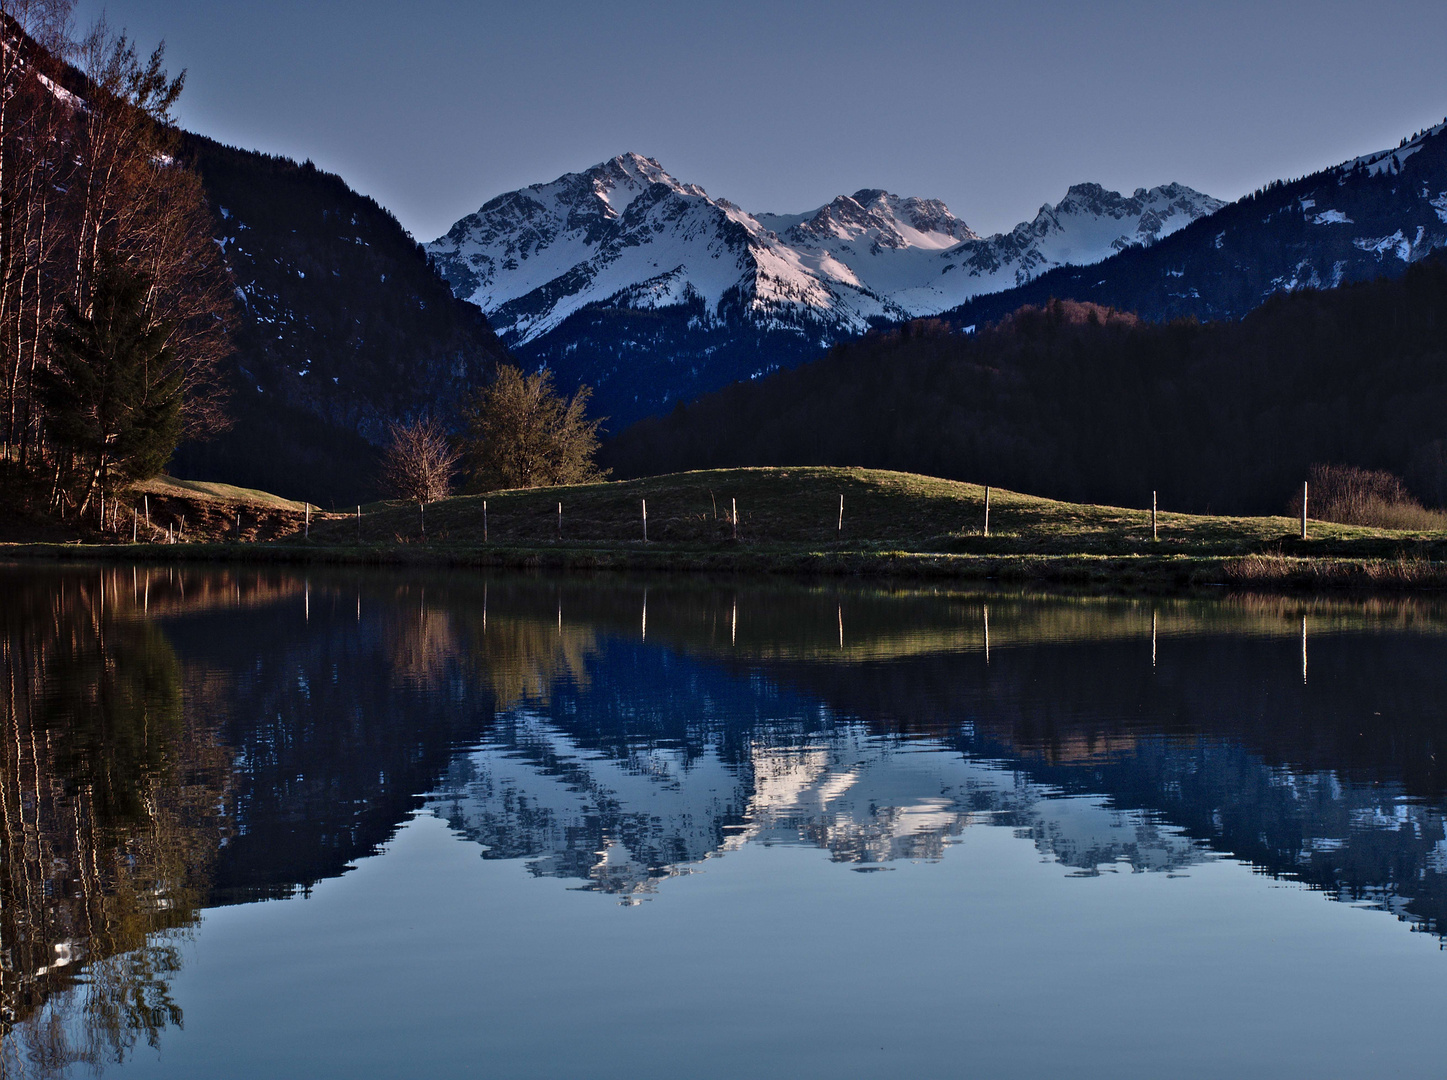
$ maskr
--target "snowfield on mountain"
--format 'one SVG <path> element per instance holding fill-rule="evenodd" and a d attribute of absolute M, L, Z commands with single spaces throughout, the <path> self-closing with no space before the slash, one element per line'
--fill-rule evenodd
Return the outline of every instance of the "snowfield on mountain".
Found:
<path fill-rule="evenodd" d="M 509 346 L 537 341 L 589 304 L 645 310 L 701 301 L 702 318 L 715 323 L 740 318 L 763 330 L 786 329 L 823 343 L 862 332 L 878 319 L 891 320 L 938 313 L 979 294 L 1016 286 L 1058 265 L 1095 263 L 1131 245 L 1153 242 L 1224 204 L 1176 183 L 1124 196 L 1091 183 L 1073 186 L 1062 201 L 1006 233 L 982 239 L 941 202 L 863 189 L 805 214 L 754 214 L 669 175 L 656 160 L 629 153 L 574 174 L 492 199 L 427 247 L 435 263 L 459 296 L 480 306 Z"/>

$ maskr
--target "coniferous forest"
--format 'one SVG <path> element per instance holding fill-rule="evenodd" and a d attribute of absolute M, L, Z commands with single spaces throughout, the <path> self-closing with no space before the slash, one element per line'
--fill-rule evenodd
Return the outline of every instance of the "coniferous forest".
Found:
<path fill-rule="evenodd" d="M 621 476 L 720 466 L 813 464 L 889 468 L 993 484 L 1056 498 L 1133 506 L 1148 505 L 1153 489 L 1173 510 L 1271 514 L 1283 510 L 1313 464 L 1348 464 L 1405 475 L 1412 493 L 1431 506 L 1447 505 L 1447 264 L 1435 259 L 1412 266 L 1401 279 L 1277 295 L 1241 321 L 1145 323 L 1132 314 L 1067 300 L 1024 308 L 975 334 L 962 334 L 941 321 L 923 320 L 839 346 L 817 362 L 755 382 L 741 383 L 633 427 L 605 447 L 604 461 Z"/>

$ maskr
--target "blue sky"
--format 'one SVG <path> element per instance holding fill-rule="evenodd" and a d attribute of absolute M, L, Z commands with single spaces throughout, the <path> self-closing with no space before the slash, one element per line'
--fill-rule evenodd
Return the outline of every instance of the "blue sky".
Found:
<path fill-rule="evenodd" d="M 1176 180 L 1224 199 L 1382 147 L 1447 117 L 1447 68 L 1436 54 L 1447 37 L 1447 4 L 1440 2 L 1133 3 L 758 2 L 712 3 L 396 0 L 79 0 L 76 18 L 84 23 L 103 11 L 147 48 L 164 37 L 171 68 L 190 70 L 179 117 L 187 127 L 230 143 L 314 160 L 391 209 L 418 239 L 430 240 L 495 194 L 573 171 L 628 150 L 655 157 L 673 174 L 754 211 L 797 212 L 866 186 L 940 199 L 982 233 L 1010 227 L 1081 180 L 1123 190 Z"/>

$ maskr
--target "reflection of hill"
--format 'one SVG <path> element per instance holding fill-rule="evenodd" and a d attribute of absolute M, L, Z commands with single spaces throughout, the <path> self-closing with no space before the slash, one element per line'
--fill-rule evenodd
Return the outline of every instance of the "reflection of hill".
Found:
<path fill-rule="evenodd" d="M 469 668 L 465 633 L 449 613 L 402 590 L 347 594 L 335 584 L 311 587 L 306 601 L 240 611 L 209 611 L 169 623 L 181 661 L 198 681 L 206 672 L 226 683 L 215 704 L 220 729 L 233 754 L 232 779 L 236 834 L 217 861 L 212 899 L 223 903 L 284 896 L 338 873 L 388 839 L 445 769 L 455 747 L 475 741 L 492 717 L 492 697 Z"/>

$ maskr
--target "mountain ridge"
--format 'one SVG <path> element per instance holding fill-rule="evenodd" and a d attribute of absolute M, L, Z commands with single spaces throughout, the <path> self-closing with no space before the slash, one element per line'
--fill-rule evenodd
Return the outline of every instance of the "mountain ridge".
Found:
<path fill-rule="evenodd" d="M 1066 259 L 1093 261 L 1133 244 L 1150 243 L 1223 204 L 1176 183 L 1123 195 L 1084 183 L 1010 232 L 982 238 L 942 202 L 865 187 L 802 214 L 754 214 L 670 175 L 656 159 L 628 153 L 556 180 L 496 196 L 425 247 L 456 294 L 485 310 L 502 341 L 531 363 L 555 367 L 562 383 L 587 382 L 598 388 L 599 405 L 621 423 L 664 408 L 686 395 L 787 365 L 880 324 L 943 311 L 979 291 L 1028 279 Z M 629 359 L 596 332 L 601 321 L 623 342 L 647 342 L 628 353 L 649 375 L 629 371 Z"/>
<path fill-rule="evenodd" d="M 1062 297 L 1132 311 L 1154 322 L 1176 318 L 1239 319 L 1275 294 L 1395 276 L 1447 244 L 1447 125 L 1446 121 L 1405 138 L 1397 147 L 1362 155 L 1296 179 L 1273 182 L 1147 247 L 1133 248 L 1091 268 L 1057 267 L 1014 289 L 974 297 L 941 315 L 956 326 L 981 325 L 1000 320 L 1019 307 Z"/>

